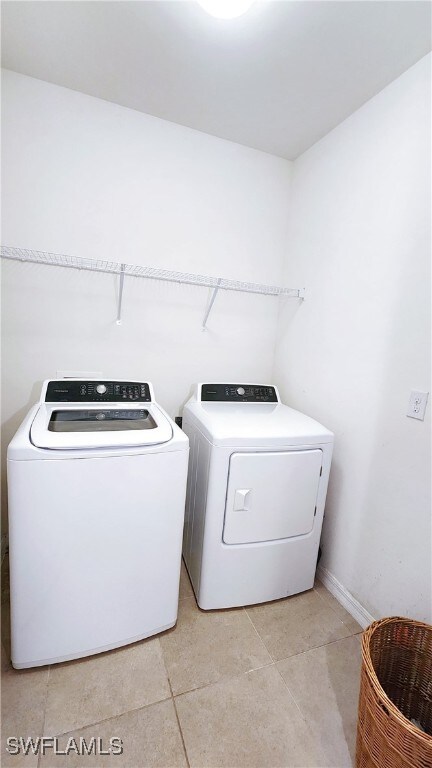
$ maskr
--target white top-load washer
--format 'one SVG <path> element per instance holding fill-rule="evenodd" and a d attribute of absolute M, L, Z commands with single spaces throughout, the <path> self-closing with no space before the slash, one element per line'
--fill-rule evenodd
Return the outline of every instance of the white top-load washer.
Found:
<path fill-rule="evenodd" d="M 304 591 L 313 587 L 333 445 L 333 434 L 311 418 L 281 403 L 277 388 L 271 385 L 221 384 L 197 384 L 195 392 L 184 408 L 182 426 L 190 441 L 190 453 L 183 548 L 183 554 L 199 605 L 203 609 L 218 609 L 270 601 Z"/>
<path fill-rule="evenodd" d="M 155 401 L 151 383 L 114 380 L 63 380 L 45 381 L 39 403 L 30 410 L 9 446 L 7 464 L 8 472 L 11 597 L 12 664 L 17 668 L 37 666 L 93 654 L 133 642 L 172 627 L 176 623 L 189 440 Z"/>

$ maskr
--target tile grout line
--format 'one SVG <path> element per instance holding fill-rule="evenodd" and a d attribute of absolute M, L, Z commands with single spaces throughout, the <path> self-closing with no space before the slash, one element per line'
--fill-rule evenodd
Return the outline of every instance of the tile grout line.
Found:
<path fill-rule="evenodd" d="M 321 594 L 320 590 L 317 590 L 314 585 L 313 590 L 321 600 L 334 614 L 343 625 L 345 627 L 350 631 L 348 625 L 338 616 L 337 612 L 328 600 Z M 359 634 L 363 631 L 360 626 L 360 632 L 352 632 L 352 636 Z M 354 617 L 351 616 L 349 617 L 355 621 Z M 340 607 L 343 608 L 343 606 Z"/>
<path fill-rule="evenodd" d="M 246 607 L 242 607 L 253 628 L 260 641 L 265 649 L 269 655 L 269 656 L 273 664 L 276 661 L 270 651 L 267 647 L 264 640 L 261 636 L 252 619 L 248 612 Z M 268 665 L 264 665 L 262 666 L 266 666 Z"/>
<path fill-rule="evenodd" d="M 184 735 L 182 729 L 180 720 L 176 705 L 175 698 L 173 692 L 171 683 L 167 667 L 163 650 L 162 643 L 160 643 L 160 639 L 158 638 L 163 663 L 166 674 L 169 687 L 173 704 L 175 715 L 178 727 L 185 757 L 187 768 L 190 768 L 190 764 L 185 742 Z"/>
<path fill-rule="evenodd" d="M 277 664 L 274 665 L 281 679 L 289 694 L 300 714 L 303 720 L 304 720 L 306 724 L 307 726 L 307 722 L 306 717 L 301 708 L 294 695 L 280 671 L 277 666 Z"/>
<path fill-rule="evenodd" d="M 46 718 L 47 708 L 49 689 L 50 674 L 51 670 L 51 665 L 48 666 L 47 675 L 46 690 L 44 708 L 43 716 L 42 731 L 42 738 L 45 734 L 45 730 Z M 42 756 L 41 751 L 39 751 L 37 764 L 37 768 L 39 768 L 41 764 L 41 760 Z"/>
<path fill-rule="evenodd" d="M 120 718 L 132 713 L 138 712 L 148 708 L 171 700 L 172 696 L 168 696 L 168 697 L 125 711 L 112 715 L 99 721 L 95 721 L 84 725 L 80 725 L 70 730 L 52 735 L 53 738 L 58 738 L 95 726 L 99 726 L 112 720 Z"/>
<path fill-rule="evenodd" d="M 297 653 L 291 654 L 289 656 L 285 656 L 279 659 L 274 657 L 274 656 L 267 647 L 264 641 L 256 627 L 246 607 L 244 605 L 243 609 L 248 617 L 254 629 L 270 656 L 274 663 L 277 663 L 286 659 L 295 657 L 316 649 L 326 646 L 344 639 L 358 635 L 360 633 L 353 633 L 349 635 L 317 645 L 311 647 Z M 348 629 L 347 625 L 340 619 L 336 612 L 328 602 L 313 588 L 313 591 L 316 592 L 320 599 L 335 615 L 340 623 L 347 629 Z"/>
<path fill-rule="evenodd" d="M 173 699 L 203 690 L 214 685 L 228 681 L 237 679 L 245 675 L 273 666 L 276 663 L 272 660 L 266 664 L 246 670 L 237 673 L 232 675 L 225 675 L 216 680 L 214 680 L 184 691 L 180 691 L 172 696 L 175 698 Z"/>
<path fill-rule="evenodd" d="M 289 686 L 287 682 L 284 678 L 277 666 L 275 663 L 275 667 L 287 691 L 299 713 L 299 714 L 305 725 L 308 731 L 314 739 L 314 746 L 315 744 L 315 736 L 312 728 L 308 720 L 307 715 L 302 709 L 300 705 Z M 318 746 L 318 739 L 316 739 L 317 748 Z M 316 768 L 321 768 L 321 766 L 316 766 Z"/>
<path fill-rule="evenodd" d="M 320 591 L 315 588 L 315 586 L 314 585 L 313 590 L 313 591 L 326 606 L 328 608 L 332 611 L 332 612 L 337 618 L 340 623 L 348 629 L 347 625 L 344 622 L 339 616 L 337 612 L 331 604 L 326 598 L 326 597 L 322 595 Z"/>
<path fill-rule="evenodd" d="M 296 658 L 310 652 L 315 651 L 328 646 L 336 643 L 345 641 L 358 636 L 356 634 L 334 639 L 320 645 L 315 645 L 311 647 L 297 653 L 292 654 L 275 660 L 276 665 L 281 662 Z"/>
<path fill-rule="evenodd" d="M 286 659 L 291 659 L 304 653 L 315 650 L 318 648 L 325 648 L 326 645 L 339 642 L 339 640 L 346 640 L 350 637 L 355 637 L 362 632 L 356 632 L 336 638 L 336 640 L 330 640 L 326 643 L 322 643 L 321 645 L 314 645 L 310 648 L 305 648 L 305 650 L 297 653 L 293 653 L 288 656 L 284 656 L 280 659 L 275 658 L 266 645 L 255 625 L 252 618 L 247 610 L 247 606 L 243 606 L 243 610 L 245 611 L 248 618 L 270 657 L 275 664 Z M 313 586 L 312 591 L 316 593 L 325 606 L 331 610 L 331 611 L 336 617 L 339 622 L 346 630 L 350 631 L 346 624 L 339 617 L 333 607 L 327 601 Z"/>
<path fill-rule="evenodd" d="M 210 687 L 224 681 L 238 678 L 245 674 L 260 670 L 273 665 L 275 661 L 270 653 L 247 612 L 244 606 L 227 610 L 239 610 L 245 612 L 262 646 L 264 650 L 268 653 L 269 659 L 267 663 L 248 669 L 233 675 L 225 675 L 218 679 L 199 685 L 187 690 L 172 694 L 174 699 L 180 696 L 186 695 L 190 693 Z M 169 679 L 168 671 L 167 673 L 170 687 L 171 689 L 171 682 Z M 196 604 L 195 596 L 193 596 L 194 599 Z"/>
<path fill-rule="evenodd" d="M 350 636 L 330 641 L 320 646 L 314 646 L 298 653 L 279 659 L 273 659 L 269 653 L 271 661 L 265 664 L 244 671 L 233 675 L 227 675 L 215 680 L 194 687 L 187 690 L 177 692 L 172 694 L 174 699 L 190 694 L 227 681 L 236 679 L 248 674 L 268 668 L 271 666 L 277 666 L 277 664 L 319 649 L 335 643 L 350 639 Z"/>
<path fill-rule="evenodd" d="M 273 660 L 267 664 L 256 668 L 251 669 L 232 675 L 227 675 L 222 677 L 217 680 L 212 681 L 186 691 L 182 691 L 174 695 L 173 693 L 174 699 L 204 690 L 210 687 L 225 683 L 228 681 L 239 679 L 245 675 L 249 675 L 261 670 L 266 669 L 276 664 Z"/>
<path fill-rule="evenodd" d="M 176 718 L 183 747 L 187 768 L 190 768 L 190 763 L 185 742 L 185 740 L 176 704 L 175 698 L 173 695 L 172 699 Z"/>
<path fill-rule="evenodd" d="M 321 648 L 341 640 L 347 639 L 358 634 L 349 635 L 326 642 L 319 645 L 315 645 L 302 651 L 285 656 L 281 658 L 277 658 L 273 656 L 273 655 L 267 647 L 264 641 L 255 626 L 252 619 L 249 614 L 246 608 L 244 608 L 247 615 L 258 636 L 269 654 L 274 664 L 276 664 L 287 659 L 295 657 L 316 649 Z M 337 617 L 340 622 L 341 622 L 345 628 L 347 626 Z M 324 598 L 320 599 L 325 602 Z M 326 606 L 330 608 L 332 606 Z M 336 615 L 336 613 L 331 609 Z"/>

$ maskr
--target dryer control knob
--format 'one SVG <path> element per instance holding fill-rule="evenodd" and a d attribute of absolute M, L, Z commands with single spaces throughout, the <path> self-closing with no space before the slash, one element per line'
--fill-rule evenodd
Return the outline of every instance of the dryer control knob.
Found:
<path fill-rule="evenodd" d="M 236 389 L 238 395 L 243 396 L 245 393 L 245 389 L 242 387 L 238 387 L 237 390 Z"/>
<path fill-rule="evenodd" d="M 98 394 L 103 394 L 107 391 L 107 387 L 103 384 L 100 384 L 96 386 L 96 390 Z"/>

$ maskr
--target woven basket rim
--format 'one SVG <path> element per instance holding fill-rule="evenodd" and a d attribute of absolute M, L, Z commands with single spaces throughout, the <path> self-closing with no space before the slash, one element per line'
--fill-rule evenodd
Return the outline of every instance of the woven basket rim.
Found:
<path fill-rule="evenodd" d="M 405 617 L 394 616 L 382 618 L 376 621 L 367 627 L 362 636 L 362 655 L 364 664 L 373 672 L 370 675 L 370 681 L 374 689 L 390 712 L 400 721 L 402 725 L 413 733 L 429 747 L 432 743 L 432 736 L 426 733 L 416 726 L 407 718 L 387 695 L 379 681 L 370 654 L 370 641 L 374 633 L 381 627 L 387 624 L 394 623 L 402 623 L 407 625 L 425 629 L 432 634 L 432 625 Z"/>

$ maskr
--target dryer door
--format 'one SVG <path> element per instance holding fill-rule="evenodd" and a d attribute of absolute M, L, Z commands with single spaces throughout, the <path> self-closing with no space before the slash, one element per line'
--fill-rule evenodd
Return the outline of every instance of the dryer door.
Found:
<path fill-rule="evenodd" d="M 322 462 L 322 451 L 317 449 L 280 452 L 235 453 L 231 456 L 225 513 L 223 540 L 226 544 L 235 544 L 261 542 L 298 536 L 309 533 L 313 527 Z"/>

